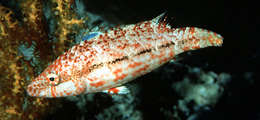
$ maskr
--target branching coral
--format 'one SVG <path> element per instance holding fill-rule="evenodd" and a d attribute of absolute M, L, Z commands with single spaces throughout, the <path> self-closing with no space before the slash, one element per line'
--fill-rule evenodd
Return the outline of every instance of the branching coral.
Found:
<path fill-rule="evenodd" d="M 1 29 L 0 42 L 1 42 L 0 49 L 0 63 L 1 73 L 0 75 L 1 87 L 0 96 L 1 94 L 0 102 L 1 106 L 0 107 L 0 119 L 20 119 L 18 118 L 26 119 L 35 119 L 45 111 L 49 109 L 46 108 L 51 104 L 49 101 L 39 98 L 28 98 L 24 91 L 28 81 L 27 82 L 28 77 L 31 78 L 34 76 L 34 67 L 30 63 L 30 59 L 24 58 L 22 54 L 19 54 L 18 49 L 22 42 L 27 42 L 32 45 L 31 39 L 33 38 L 37 42 L 43 39 L 36 36 L 40 36 L 40 35 L 27 28 L 20 25 L 18 20 L 14 18 L 14 14 L 11 9 L 1 6 L 0 9 L 0 14 L 1 20 L 0 25 Z M 22 51 L 25 48 L 20 47 Z M 40 111 L 35 111 L 36 108 Z M 34 55 L 30 57 L 36 57 Z"/>
<path fill-rule="evenodd" d="M 32 78 L 42 72 L 43 68 L 57 56 L 63 52 L 66 49 L 72 45 L 75 36 L 70 35 L 76 35 L 80 29 L 87 29 L 87 26 L 83 24 L 87 17 L 79 17 L 74 10 L 75 4 L 74 0 L 67 0 L 63 1 L 57 0 L 53 0 L 49 2 L 40 0 L 26 0 L 20 1 L 12 0 L 15 4 L 16 8 L 11 5 L 0 6 L 0 67 L 1 71 L 0 76 L 0 96 L 0 119 L 37 119 L 44 114 L 49 113 L 59 106 L 59 100 L 51 100 L 40 98 L 35 98 L 27 96 L 25 90 L 28 83 Z M 48 14 L 46 8 L 50 8 Z M 15 11 L 21 11 L 19 12 L 13 12 Z"/>
<path fill-rule="evenodd" d="M 49 16 L 50 17 L 54 20 L 57 27 L 53 34 L 55 38 L 56 37 L 58 41 L 59 42 L 56 42 L 57 45 L 55 46 L 60 46 L 54 49 L 59 52 L 56 54 L 59 54 L 64 51 L 66 47 L 70 47 L 71 43 L 75 42 L 73 41 L 76 34 L 77 32 L 78 34 L 79 30 L 87 26 L 84 26 L 84 22 L 86 19 L 87 18 L 82 18 L 76 14 L 78 13 L 73 10 L 73 7 L 75 7 L 75 1 L 73 0 L 50 0 L 52 1 L 47 4 L 49 4 L 51 13 L 55 13 Z"/>

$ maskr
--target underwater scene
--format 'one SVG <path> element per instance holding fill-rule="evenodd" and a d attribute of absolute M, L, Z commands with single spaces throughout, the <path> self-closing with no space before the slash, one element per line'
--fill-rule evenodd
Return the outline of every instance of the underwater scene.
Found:
<path fill-rule="evenodd" d="M 260 48 L 257 35 L 255 31 L 259 18 L 248 16 L 256 11 L 252 6 L 250 10 L 246 3 L 240 6 L 219 1 L 186 1 L 164 0 L 159 1 L 151 0 L 0 0 L 0 120 L 142 120 L 260 120 L 259 75 Z"/>

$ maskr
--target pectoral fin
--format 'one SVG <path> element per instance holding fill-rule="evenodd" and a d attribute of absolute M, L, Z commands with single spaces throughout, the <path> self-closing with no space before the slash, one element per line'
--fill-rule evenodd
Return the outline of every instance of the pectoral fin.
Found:
<path fill-rule="evenodd" d="M 92 32 L 88 34 L 83 37 L 82 40 L 83 41 L 91 39 L 101 34 L 101 32 Z"/>

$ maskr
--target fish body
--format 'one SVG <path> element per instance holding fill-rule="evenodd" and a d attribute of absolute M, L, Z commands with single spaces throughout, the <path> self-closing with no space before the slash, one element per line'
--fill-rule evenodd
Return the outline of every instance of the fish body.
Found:
<path fill-rule="evenodd" d="M 223 38 L 217 33 L 199 28 L 194 27 L 172 28 L 165 22 L 161 20 L 163 15 L 161 15 L 151 20 L 112 29 L 97 35 L 76 45 L 60 56 L 37 77 L 28 86 L 27 91 L 30 96 L 43 97 L 57 97 L 72 96 L 86 93 L 90 93 L 106 91 L 108 92 L 117 93 L 119 89 L 114 89 L 128 82 L 157 68 L 172 59 L 179 54 L 186 51 L 212 46 L 221 46 L 223 42 Z"/>

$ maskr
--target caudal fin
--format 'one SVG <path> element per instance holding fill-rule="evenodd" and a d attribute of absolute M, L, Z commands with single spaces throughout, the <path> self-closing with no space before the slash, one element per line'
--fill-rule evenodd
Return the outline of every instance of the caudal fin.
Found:
<path fill-rule="evenodd" d="M 166 22 L 167 17 L 165 14 L 167 13 L 163 13 L 151 20 L 151 21 L 157 25 L 155 25 L 157 33 L 172 40 L 176 45 L 179 48 L 184 50 L 184 51 L 188 50 L 195 49 L 203 48 L 211 46 L 222 46 L 223 42 L 223 37 L 220 35 L 212 31 L 200 28 L 194 27 L 173 28 Z"/>
<path fill-rule="evenodd" d="M 203 48 L 211 46 L 222 46 L 223 42 L 223 37 L 220 35 L 212 31 L 195 27 L 185 27 L 183 28 L 179 28 L 175 29 L 173 34 L 176 36 L 176 40 L 177 46 L 185 51 L 192 49 L 196 49 Z"/>

